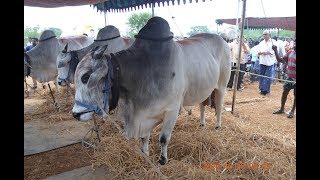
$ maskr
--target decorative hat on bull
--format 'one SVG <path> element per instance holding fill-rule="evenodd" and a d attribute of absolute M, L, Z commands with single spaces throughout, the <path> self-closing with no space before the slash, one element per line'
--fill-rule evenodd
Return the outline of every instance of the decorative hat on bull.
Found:
<path fill-rule="evenodd" d="M 160 17 L 153 17 L 151 18 L 150 18 L 145 26 L 141 29 L 137 35 L 135 35 L 135 38 L 148 40 L 161 41 L 169 40 L 173 38 L 173 34 L 170 30 L 170 27 L 167 21 L 164 19 Z"/>
<path fill-rule="evenodd" d="M 93 41 L 95 42 L 99 42 L 106 41 L 117 38 L 117 37 L 121 37 L 120 36 L 119 28 L 118 30 L 115 26 L 109 25 L 107 26 L 103 27 L 105 28 L 100 29 L 97 35 L 97 38 Z"/>
<path fill-rule="evenodd" d="M 43 31 L 40 37 L 39 42 L 42 42 L 56 37 L 55 33 L 51 30 L 47 30 Z"/>

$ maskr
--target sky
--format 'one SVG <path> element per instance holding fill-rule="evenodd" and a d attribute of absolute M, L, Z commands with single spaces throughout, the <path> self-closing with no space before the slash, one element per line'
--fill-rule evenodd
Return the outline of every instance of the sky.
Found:
<path fill-rule="evenodd" d="M 107 12 L 106 16 L 89 5 L 83 6 L 69 6 L 57 8 L 45 8 L 24 6 L 24 26 L 33 27 L 39 25 L 42 29 L 51 27 L 60 28 L 63 32 L 62 36 L 69 35 L 75 35 L 84 33 L 89 33 L 90 28 L 94 29 L 97 34 L 98 28 L 102 28 L 106 25 L 113 25 L 119 29 L 121 35 L 125 36 L 128 30 L 127 22 L 129 17 L 134 13 L 147 12 L 152 12 L 152 8 L 145 8 L 134 11 L 120 12 Z M 171 29 L 175 36 L 186 36 L 192 26 L 207 26 L 212 31 L 216 31 L 217 29 L 215 21 L 217 19 L 242 17 L 242 0 L 240 0 L 240 4 L 238 5 L 239 0 L 207 0 L 204 2 L 200 0 L 196 4 L 195 0 L 191 3 L 187 0 L 186 4 L 177 5 L 177 1 L 173 6 L 170 1 L 170 6 L 160 4 L 159 8 L 157 4 L 154 10 L 155 16 L 159 16 L 167 20 Z M 296 0 L 247 0 L 245 17 L 281 17 L 296 16 Z M 230 25 L 224 25 L 218 27 L 220 31 L 225 28 L 230 27 Z"/>

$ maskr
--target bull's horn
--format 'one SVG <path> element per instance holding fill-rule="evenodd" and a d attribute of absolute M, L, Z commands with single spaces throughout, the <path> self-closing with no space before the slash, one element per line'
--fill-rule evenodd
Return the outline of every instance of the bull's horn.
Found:
<path fill-rule="evenodd" d="M 101 59 L 102 56 L 105 50 L 107 49 L 108 45 L 103 45 L 105 46 L 100 46 L 99 49 L 98 49 L 93 53 L 92 58 L 95 59 Z"/>

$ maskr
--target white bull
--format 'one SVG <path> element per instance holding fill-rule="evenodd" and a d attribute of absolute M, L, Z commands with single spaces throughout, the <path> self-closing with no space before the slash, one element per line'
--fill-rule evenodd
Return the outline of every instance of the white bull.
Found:
<path fill-rule="evenodd" d="M 78 50 L 72 51 L 67 51 L 67 44 L 63 51 L 59 53 L 57 58 L 58 80 L 58 84 L 62 86 L 66 86 L 68 82 L 74 84 L 74 76 L 75 70 L 77 65 L 88 52 L 95 47 L 100 46 L 109 45 L 105 53 L 114 53 L 126 49 L 131 46 L 134 40 L 132 39 L 124 38 L 120 37 L 120 33 L 118 29 L 111 25 L 109 25 L 99 30 L 96 40 L 95 39 L 93 43 L 86 47 Z"/>
<path fill-rule="evenodd" d="M 81 48 L 87 46 L 93 42 L 93 39 L 86 36 L 80 35 L 82 36 L 76 36 L 56 38 L 56 36 L 53 31 L 49 30 L 45 30 L 40 37 L 39 44 L 29 51 L 25 52 L 24 61 L 25 66 L 24 71 L 24 76 L 30 76 L 34 79 L 41 83 L 52 81 L 56 81 L 57 74 L 57 70 L 56 63 L 58 53 L 64 48 L 68 42 L 70 50 L 76 50 Z"/>
<path fill-rule="evenodd" d="M 106 110 L 113 110 L 119 103 L 121 108 L 119 118 L 124 121 L 125 132 L 129 138 L 141 138 L 143 143 L 143 152 L 149 155 L 148 145 L 152 129 L 163 121 L 163 127 L 160 133 L 159 139 L 161 147 L 161 151 L 159 163 L 164 165 L 167 161 L 167 149 L 176 120 L 181 106 L 193 106 L 202 102 L 215 90 L 214 99 L 216 111 L 217 127 L 221 127 L 221 116 L 226 88 L 230 76 L 231 68 L 231 62 L 229 45 L 218 35 L 205 33 L 196 35 L 182 41 L 175 42 L 168 23 L 163 19 L 159 17 L 153 17 L 148 22 L 139 32 L 132 46 L 126 50 L 120 51 L 114 55 L 102 54 L 106 47 L 102 47 L 96 51 L 86 55 L 78 65 L 75 74 L 75 85 L 76 89 L 74 106 L 72 110 L 75 118 L 81 121 L 89 120 L 94 112 L 98 114 L 107 115 Z M 201 116 L 204 116 L 204 108 L 202 108 Z"/>

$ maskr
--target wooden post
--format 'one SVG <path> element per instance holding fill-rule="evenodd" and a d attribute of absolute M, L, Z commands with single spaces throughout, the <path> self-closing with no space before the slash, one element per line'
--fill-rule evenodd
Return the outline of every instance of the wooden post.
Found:
<path fill-rule="evenodd" d="M 233 95 L 232 104 L 232 108 L 231 112 L 233 115 L 234 111 L 234 107 L 236 95 L 238 79 L 239 75 L 240 64 L 242 47 L 241 42 L 242 44 L 243 38 L 243 32 L 245 21 L 245 16 L 246 4 L 246 0 L 242 0 L 243 2 L 242 16 L 241 21 L 241 29 L 240 33 L 239 48 L 239 52 L 237 65 L 237 69 L 235 73 L 234 84 L 233 82 L 234 86 Z"/>

